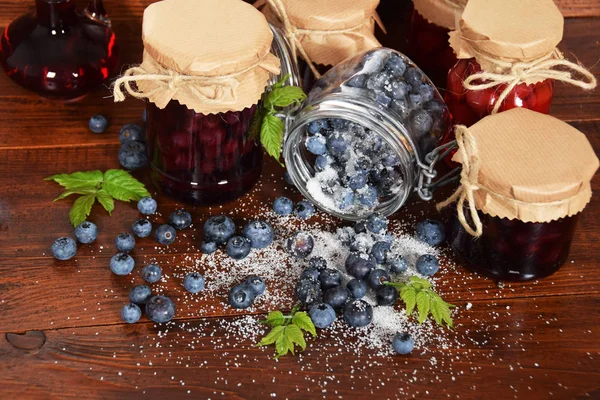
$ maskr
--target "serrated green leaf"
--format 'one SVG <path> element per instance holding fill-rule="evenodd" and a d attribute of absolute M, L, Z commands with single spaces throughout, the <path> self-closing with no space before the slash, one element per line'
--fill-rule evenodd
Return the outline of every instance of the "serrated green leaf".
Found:
<path fill-rule="evenodd" d="M 284 130 L 285 129 L 284 124 L 280 119 L 272 115 L 269 114 L 264 117 L 261 129 L 261 142 L 267 153 L 273 157 L 279 162 L 281 154 L 281 148 Z"/>
<path fill-rule="evenodd" d="M 273 327 L 283 325 L 285 321 L 284 314 L 280 311 L 271 311 L 267 316 L 267 317 L 262 323 Z"/>
<path fill-rule="evenodd" d="M 419 291 L 416 297 L 416 301 L 417 307 L 419 313 L 418 320 L 419 323 L 423 323 L 426 320 L 430 310 L 430 298 L 428 293 L 423 291 Z"/>
<path fill-rule="evenodd" d="M 295 86 L 285 86 L 274 88 L 267 96 L 265 103 L 265 109 L 270 110 L 274 107 L 279 107 L 283 108 L 303 101 L 306 99 L 306 95 L 303 90 L 299 87 Z"/>
<path fill-rule="evenodd" d="M 71 195 L 76 194 L 84 195 L 95 194 L 96 189 L 82 189 L 78 190 L 69 190 L 64 192 L 55 199 L 53 200 L 54 202 L 65 198 Z"/>
<path fill-rule="evenodd" d="M 249 127 L 249 131 L 248 135 L 250 140 L 255 140 L 260 138 L 262 124 L 267 112 L 262 105 L 259 106 L 252 119 Z"/>
<path fill-rule="evenodd" d="M 86 195 L 76 199 L 69 213 L 70 220 L 72 225 L 76 226 L 85 221 L 87 217 L 90 213 L 93 205 L 95 201 L 95 195 Z"/>
<path fill-rule="evenodd" d="M 431 312 L 437 324 L 441 325 L 445 322 L 448 327 L 453 328 L 453 321 L 451 315 L 450 308 L 452 305 L 443 301 L 439 295 L 433 293 L 431 296 Z"/>
<path fill-rule="evenodd" d="M 118 169 L 112 169 L 105 172 L 102 187 L 111 196 L 115 199 L 127 202 L 133 200 L 137 201 L 144 197 L 149 197 L 150 193 L 146 190 L 145 186 L 126 171 Z"/>
<path fill-rule="evenodd" d="M 277 339 L 275 343 L 277 354 L 275 358 L 279 358 L 280 356 L 287 355 L 288 351 L 294 354 L 294 345 L 292 341 L 285 332 Z M 289 325 L 283 329 L 289 328 Z"/>
<path fill-rule="evenodd" d="M 281 78 L 278 82 L 273 85 L 273 88 L 280 88 L 284 86 L 289 78 L 291 77 L 291 74 L 287 74 Z"/>
<path fill-rule="evenodd" d="M 103 180 L 102 172 L 98 170 L 92 171 L 80 171 L 69 174 L 58 174 L 45 178 L 45 180 L 52 180 L 69 190 L 78 190 L 87 189 L 92 190 L 98 188 Z"/>
<path fill-rule="evenodd" d="M 105 189 L 101 189 L 96 193 L 96 197 L 98 201 L 104 208 L 108 213 L 110 216 L 115 207 L 114 203 L 114 199 L 108 193 Z"/>
<path fill-rule="evenodd" d="M 400 297 L 404 302 L 406 306 L 406 316 L 410 315 L 414 308 L 416 304 L 416 299 L 417 293 L 414 287 L 407 285 L 402 287 L 400 291 Z"/>
<path fill-rule="evenodd" d="M 303 312 L 297 312 L 293 315 L 292 320 L 292 324 L 293 324 L 300 329 L 310 333 L 314 336 L 316 336 L 316 329 L 310 317 L 307 313 L 302 311 Z"/>
<path fill-rule="evenodd" d="M 417 276 L 411 276 L 409 279 L 410 284 L 414 286 L 419 286 L 424 289 L 427 289 L 431 287 L 431 283 L 427 280 L 419 277 Z"/>
<path fill-rule="evenodd" d="M 303 351 L 306 347 L 306 342 L 304 338 L 303 334 L 301 330 L 298 326 L 294 324 L 289 324 L 291 325 L 286 326 L 285 336 L 286 336 L 290 339 L 293 344 L 297 344 Z"/>
<path fill-rule="evenodd" d="M 264 346 L 272 344 L 276 342 L 284 333 L 284 326 L 277 326 L 272 329 L 257 345 L 258 346 Z"/>

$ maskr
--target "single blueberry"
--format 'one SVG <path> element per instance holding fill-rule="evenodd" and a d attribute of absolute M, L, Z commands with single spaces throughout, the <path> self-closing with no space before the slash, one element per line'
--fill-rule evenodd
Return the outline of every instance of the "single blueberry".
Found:
<path fill-rule="evenodd" d="M 148 286 L 144 285 L 138 285 L 131 289 L 129 296 L 130 301 L 136 304 L 140 305 L 146 304 L 152 295 L 151 290 Z"/>
<path fill-rule="evenodd" d="M 362 74 L 358 74 L 353 77 L 347 81 L 345 85 L 350 87 L 357 88 L 364 88 L 366 84 L 368 77 L 368 75 Z"/>
<path fill-rule="evenodd" d="M 363 280 L 355 279 L 353 279 L 348 282 L 347 287 L 352 297 L 356 299 L 359 299 L 365 296 L 368 288 L 366 282 Z"/>
<path fill-rule="evenodd" d="M 372 214 L 367 218 L 366 227 L 369 231 L 378 234 L 382 234 L 387 230 L 388 222 L 387 218 L 380 214 L 374 213 L 376 214 Z"/>
<path fill-rule="evenodd" d="M 327 262 L 324 258 L 317 256 L 309 258 L 309 267 L 317 269 L 320 272 L 326 269 L 327 267 Z"/>
<path fill-rule="evenodd" d="M 411 353 L 414 347 L 414 339 L 407 333 L 398 333 L 393 339 L 392 344 L 393 348 L 398 354 L 405 355 Z"/>
<path fill-rule="evenodd" d="M 149 265 L 144 266 L 142 270 L 142 276 L 145 281 L 149 283 L 154 283 L 160 280 L 162 276 L 162 269 L 156 264 L 147 264 Z"/>
<path fill-rule="evenodd" d="M 318 134 L 318 135 L 308 137 L 305 143 L 307 150 L 311 153 L 315 155 L 324 155 L 327 151 L 326 143 L 326 139 L 322 135 Z"/>
<path fill-rule="evenodd" d="M 392 286 L 384 285 L 380 287 L 380 288 L 376 290 L 376 299 L 379 306 L 392 306 L 396 303 L 398 296 L 398 292 L 396 288 Z"/>
<path fill-rule="evenodd" d="M 419 273 L 425 276 L 432 276 L 438 271 L 440 266 L 438 258 L 433 255 L 428 254 L 424 254 L 417 259 L 416 264 L 416 268 Z"/>
<path fill-rule="evenodd" d="M 341 274 L 337 269 L 329 268 L 324 269 L 326 270 L 321 271 L 319 275 L 319 279 L 322 289 L 326 290 L 331 288 L 336 287 L 341 285 L 341 278 L 342 280 Z"/>
<path fill-rule="evenodd" d="M 337 132 L 328 136 L 327 141 L 327 147 L 331 153 L 335 155 L 339 155 L 346 152 L 348 148 L 348 143 L 345 137 L 341 133 Z"/>
<path fill-rule="evenodd" d="M 382 157 L 381 162 L 383 166 L 388 167 L 394 167 L 399 165 L 400 161 L 396 154 L 392 153 L 389 153 Z"/>
<path fill-rule="evenodd" d="M 167 224 L 163 224 L 158 227 L 155 232 L 155 238 L 160 244 L 165 245 L 169 245 L 175 242 L 176 236 L 176 230 L 172 226 Z"/>
<path fill-rule="evenodd" d="M 132 231 L 134 235 L 140 238 L 144 238 L 150 236 L 150 235 L 152 231 L 152 223 L 147 219 L 143 218 L 135 221 L 132 225 Z"/>
<path fill-rule="evenodd" d="M 270 224 L 264 221 L 260 220 L 256 220 L 248 223 L 243 229 L 243 235 L 250 240 L 251 247 L 259 249 L 264 248 L 268 246 L 273 242 L 274 238 L 274 233 L 273 229 Z"/>
<path fill-rule="evenodd" d="M 228 297 L 228 303 L 232 308 L 239 309 L 245 309 L 249 307 L 253 304 L 255 297 L 252 288 L 248 284 L 245 283 L 234 286 L 230 291 Z"/>
<path fill-rule="evenodd" d="M 300 279 L 311 278 L 309 279 L 318 280 L 319 278 L 320 272 L 317 268 L 309 267 L 303 270 L 300 276 Z"/>
<path fill-rule="evenodd" d="M 349 177 L 348 182 L 348 187 L 349 187 L 354 190 L 358 190 L 363 188 L 366 185 L 367 181 L 367 175 L 362 171 L 360 171 Z"/>
<path fill-rule="evenodd" d="M 195 294 L 200 292 L 204 290 L 205 286 L 204 277 L 197 272 L 189 272 L 185 277 L 183 283 L 184 289 L 190 293 Z"/>
<path fill-rule="evenodd" d="M 323 296 L 323 302 L 330 305 L 335 309 L 341 308 L 346 302 L 350 296 L 350 292 L 346 287 L 342 286 L 337 286 L 328 289 L 324 291 Z"/>
<path fill-rule="evenodd" d="M 404 73 L 404 77 L 407 83 L 412 86 L 420 86 L 423 80 L 423 76 L 422 72 L 418 69 L 413 67 L 408 67 Z"/>
<path fill-rule="evenodd" d="M 314 135 L 319 134 L 328 129 L 329 129 L 329 123 L 327 119 L 318 119 L 320 120 L 315 120 L 311 122 L 307 125 L 307 130 L 309 134 Z"/>
<path fill-rule="evenodd" d="M 344 307 L 344 312 L 343 314 L 345 322 L 349 325 L 353 327 L 362 327 L 366 326 L 370 324 L 373 318 L 373 313 L 372 306 L 368 303 L 363 300 L 359 299 L 354 300 L 346 303 Z"/>
<path fill-rule="evenodd" d="M 205 240 L 214 242 L 218 244 L 226 243 L 235 233 L 235 225 L 233 221 L 228 217 L 224 215 L 219 215 L 208 218 L 204 225 L 204 230 Z"/>
<path fill-rule="evenodd" d="M 153 198 L 149 197 L 144 197 L 138 201 L 137 206 L 139 212 L 145 215 L 150 215 L 155 213 L 157 209 L 157 203 Z"/>
<path fill-rule="evenodd" d="M 228 241 L 226 245 L 226 252 L 232 259 L 239 260 L 245 258 L 250 252 L 252 247 L 249 239 L 243 236 L 232 236 Z"/>
<path fill-rule="evenodd" d="M 337 207 L 341 210 L 346 210 L 350 208 L 354 203 L 355 197 L 354 193 L 351 189 L 345 188 L 334 193 L 334 198 Z"/>
<path fill-rule="evenodd" d="M 312 203 L 311 203 L 306 200 L 301 200 L 295 205 L 294 210 L 294 215 L 301 219 L 307 219 L 311 217 L 315 213 L 315 209 Z"/>
<path fill-rule="evenodd" d="M 158 323 L 164 323 L 170 321 L 174 317 L 175 313 L 175 305 L 169 297 L 161 295 L 157 295 L 150 298 L 145 307 L 146 314 L 151 321 Z"/>
<path fill-rule="evenodd" d="M 305 305 L 309 305 L 319 301 L 321 301 L 322 291 L 319 282 L 310 278 L 306 278 L 298 281 L 295 287 L 295 291 L 294 291 L 296 299 Z"/>
<path fill-rule="evenodd" d="M 284 216 L 286 216 L 292 213 L 293 207 L 293 201 L 286 197 L 281 196 L 283 197 L 280 197 L 276 198 L 273 204 L 273 210 L 276 214 Z"/>
<path fill-rule="evenodd" d="M 377 290 L 381 287 L 384 286 L 384 282 L 389 282 L 391 279 L 389 274 L 386 270 L 382 269 L 373 269 L 369 274 L 367 278 L 367 283 L 372 289 Z"/>
<path fill-rule="evenodd" d="M 121 313 L 121 317 L 124 322 L 131 324 L 138 322 L 140 318 L 142 313 L 140 308 L 137 304 L 129 303 L 122 308 Z"/>
<path fill-rule="evenodd" d="M 135 241 L 134 236 L 130 234 L 125 232 L 118 235 L 115 241 L 116 247 L 119 252 L 127 253 L 131 251 L 135 246 Z"/>
<path fill-rule="evenodd" d="M 217 249 L 217 245 L 215 242 L 209 241 L 202 241 L 200 245 L 200 248 L 203 254 L 210 254 L 214 253 Z"/>
<path fill-rule="evenodd" d="M 357 199 L 359 203 L 369 208 L 373 209 L 376 204 L 378 199 L 378 195 L 377 190 L 372 186 L 368 185 L 359 191 L 357 195 Z"/>
<path fill-rule="evenodd" d="M 430 219 L 426 219 L 426 220 L 419 222 L 416 227 L 416 237 L 420 240 L 432 246 L 436 246 L 444 242 L 445 238 L 445 228 L 443 224 L 439 221 Z"/>
<path fill-rule="evenodd" d="M 312 236 L 308 233 L 303 231 L 296 231 L 287 241 L 287 249 L 289 253 L 293 256 L 297 258 L 306 258 L 311 254 L 314 247 L 314 240 Z"/>
<path fill-rule="evenodd" d="M 388 254 L 391 249 L 391 243 L 384 241 L 379 241 L 374 244 L 371 249 L 371 254 L 375 259 L 378 264 L 384 264 L 387 260 Z"/>
<path fill-rule="evenodd" d="M 420 108 L 424 102 L 423 98 L 422 98 L 421 94 L 414 94 L 410 93 L 408 97 L 408 103 L 411 108 L 414 109 Z M 426 113 L 426 111 L 422 110 L 423 111 Z"/>
<path fill-rule="evenodd" d="M 346 226 L 347 227 L 338 228 L 336 232 L 337 237 L 344 245 L 348 246 L 354 240 L 356 233 L 354 230 L 354 228 Z"/>
<path fill-rule="evenodd" d="M 401 255 L 391 260 L 388 260 L 387 264 L 387 268 L 388 266 L 390 272 L 394 274 L 400 274 L 406 271 L 407 269 L 407 263 L 405 258 Z"/>
<path fill-rule="evenodd" d="M 330 126 L 335 130 L 341 130 L 346 128 L 349 123 L 347 120 L 339 118 L 334 118 L 336 119 L 330 119 Z"/>
<path fill-rule="evenodd" d="M 424 134 L 428 133 L 431 129 L 433 125 L 433 120 L 431 116 L 427 111 L 423 110 L 419 110 L 411 114 L 411 126 L 416 133 L 420 134 Z"/>
<path fill-rule="evenodd" d="M 424 102 L 428 102 L 433 99 L 434 95 L 434 91 L 433 87 L 428 84 L 424 83 L 419 86 L 419 94 L 421 95 L 423 103 Z"/>
<path fill-rule="evenodd" d="M 117 253 L 111 258 L 110 263 L 110 268 L 113 273 L 117 275 L 128 275 L 133 269 L 135 265 L 134 259 L 129 255 L 125 253 Z"/>
<path fill-rule="evenodd" d="M 134 141 L 127 141 L 121 145 L 120 149 L 118 153 L 118 158 L 120 163 L 123 168 L 130 170 L 135 170 L 143 167 L 148 164 L 148 158 L 145 145 L 143 143 Z"/>
<path fill-rule="evenodd" d="M 77 226 L 74 231 L 74 234 L 76 238 L 80 243 L 87 244 L 94 242 L 97 238 L 98 232 L 97 226 L 92 222 L 84 221 Z"/>
<path fill-rule="evenodd" d="M 137 141 L 141 142 L 145 141 L 144 132 L 141 127 L 135 124 L 126 124 L 120 129 L 119 136 L 119 140 L 121 144 L 122 144 L 128 141 Z"/>
<path fill-rule="evenodd" d="M 75 240 L 67 237 L 60 237 L 53 242 L 51 249 L 53 256 L 58 260 L 62 261 L 71 259 L 76 254 L 77 250 L 77 246 Z"/>
<path fill-rule="evenodd" d="M 404 74 L 406 69 L 406 65 L 404 61 L 400 55 L 396 53 L 392 53 L 388 59 L 386 63 L 384 68 L 389 71 L 392 75 L 396 77 L 400 77 Z"/>
<path fill-rule="evenodd" d="M 256 297 L 264 293 L 266 289 L 266 285 L 264 280 L 262 277 L 255 275 L 251 275 L 246 278 L 245 283 L 251 288 L 253 296 Z"/>
<path fill-rule="evenodd" d="M 103 133 L 106 131 L 108 124 L 108 120 L 103 116 L 99 114 L 96 114 L 90 118 L 88 125 L 90 131 L 94 133 Z"/>
<path fill-rule="evenodd" d="M 351 252 L 348 256 L 345 262 L 345 266 L 347 273 L 357 279 L 365 279 L 376 266 L 375 260 L 367 255 L 356 252 Z"/>
<path fill-rule="evenodd" d="M 192 217 L 190 213 L 183 209 L 179 209 L 172 212 L 168 219 L 169 224 L 178 230 L 182 230 L 188 228 L 192 223 Z"/>
<path fill-rule="evenodd" d="M 325 170 L 328 166 L 332 165 L 333 161 L 332 157 L 326 154 L 327 155 L 320 155 L 316 157 L 314 167 L 317 172 L 321 172 Z"/>
<path fill-rule="evenodd" d="M 336 319 L 336 315 L 334 309 L 328 304 L 322 303 L 312 305 L 309 311 L 309 315 L 315 327 L 322 329 L 327 327 L 331 325 Z"/>

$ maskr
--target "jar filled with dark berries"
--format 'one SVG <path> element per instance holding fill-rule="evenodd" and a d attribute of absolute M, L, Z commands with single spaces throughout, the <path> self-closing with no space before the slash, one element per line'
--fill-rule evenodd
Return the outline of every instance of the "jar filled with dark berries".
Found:
<path fill-rule="evenodd" d="M 449 33 L 457 28 L 457 24 L 468 0 L 413 0 L 413 10 L 409 28 L 407 54 L 430 78 L 438 88 L 445 88 L 448 72 L 458 61 L 449 43 Z"/>
<path fill-rule="evenodd" d="M 462 165 L 461 186 L 449 199 L 437 206 L 441 209 L 445 207 L 454 215 L 450 238 L 451 247 L 467 268 L 497 280 L 506 281 L 523 281 L 545 277 L 557 271 L 567 259 L 579 215 L 590 200 L 592 193 L 590 182 L 598 168 L 599 162 L 585 134 L 556 118 L 522 108 L 486 117 L 471 127 L 457 126 L 458 151 L 452 159 Z"/>
<path fill-rule="evenodd" d="M 180 200 L 199 205 L 219 203 L 234 199 L 247 192 L 258 180 L 261 172 L 263 152 L 257 137 L 249 134 L 250 126 L 262 96 L 269 84 L 280 72 L 280 61 L 271 51 L 273 34 L 263 14 L 247 3 L 237 0 L 165 0 L 151 5 L 145 10 L 142 29 L 144 46 L 143 63 L 129 69 L 115 83 L 115 100 L 124 99 L 123 88 L 129 95 L 147 100 L 147 139 L 153 179 L 165 192 Z"/>
<path fill-rule="evenodd" d="M 316 80 L 333 66 L 358 53 L 381 46 L 374 35 L 375 23 L 380 21 L 375 11 L 380 0 L 305 0 L 301 1 L 293 0 L 260 0 L 254 5 L 261 9 L 271 24 L 279 28 L 291 45 L 292 52 L 298 63 L 302 85 L 305 91 L 309 91 Z"/>
<path fill-rule="evenodd" d="M 292 180 L 303 195 L 326 212 L 348 220 L 358 220 L 374 212 L 389 215 L 398 210 L 413 192 L 423 188 L 423 167 L 431 178 L 430 159 L 426 156 L 435 149 L 448 123 L 449 115 L 443 100 L 432 83 L 417 66 L 399 52 L 384 47 L 364 52 L 334 67 L 316 82 L 301 110 L 296 116 L 284 141 L 284 153 L 285 163 Z"/>

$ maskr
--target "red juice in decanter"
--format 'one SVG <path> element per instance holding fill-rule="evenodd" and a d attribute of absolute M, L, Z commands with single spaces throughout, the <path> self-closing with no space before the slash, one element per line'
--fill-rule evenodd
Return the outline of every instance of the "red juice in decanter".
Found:
<path fill-rule="evenodd" d="M 256 111 L 257 105 L 238 111 L 204 115 L 191 110 L 175 101 L 171 101 L 164 109 L 160 109 L 151 102 L 147 102 L 147 136 L 154 181 L 170 195 L 186 202 L 199 205 L 222 203 L 237 198 L 246 192 L 258 181 L 262 166 L 262 149 L 257 140 L 249 137 L 249 126 Z"/>

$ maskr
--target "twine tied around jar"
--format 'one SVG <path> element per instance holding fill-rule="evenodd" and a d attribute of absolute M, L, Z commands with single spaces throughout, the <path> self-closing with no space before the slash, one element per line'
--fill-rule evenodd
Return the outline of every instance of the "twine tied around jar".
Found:
<path fill-rule="evenodd" d="M 491 113 L 496 114 L 506 98 L 516 86 L 527 81 L 542 81 L 548 79 L 558 80 L 581 88 L 586 90 L 590 90 L 596 87 L 597 83 L 596 79 L 592 73 L 582 66 L 566 60 L 558 49 L 554 49 L 550 54 L 529 62 L 520 62 L 512 63 L 499 60 L 480 53 L 475 54 L 475 58 L 487 61 L 507 71 L 506 73 L 495 73 L 483 71 L 471 75 L 464 80 L 463 85 L 465 89 L 474 91 L 483 90 L 505 84 L 507 85 L 498 98 Z M 573 72 L 580 74 L 582 78 L 573 77 Z M 560 70 L 556 67 L 564 67 L 569 70 Z"/>

